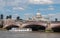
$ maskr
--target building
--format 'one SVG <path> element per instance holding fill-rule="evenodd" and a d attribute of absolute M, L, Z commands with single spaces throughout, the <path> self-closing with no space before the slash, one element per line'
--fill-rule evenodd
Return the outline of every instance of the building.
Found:
<path fill-rule="evenodd" d="M 47 21 L 49 20 L 45 18 L 40 14 L 39 10 L 36 14 L 36 15 L 29 19 L 28 17 L 28 20 L 33 21 Z"/>

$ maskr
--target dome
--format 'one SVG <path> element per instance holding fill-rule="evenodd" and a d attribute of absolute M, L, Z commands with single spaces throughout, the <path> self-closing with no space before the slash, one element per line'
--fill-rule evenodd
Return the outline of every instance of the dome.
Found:
<path fill-rule="evenodd" d="M 37 19 L 38 18 L 41 18 L 42 17 L 40 13 L 40 12 L 39 10 L 36 14 Z"/>
<path fill-rule="evenodd" d="M 39 13 L 37 13 L 37 15 L 42 15 Z"/>

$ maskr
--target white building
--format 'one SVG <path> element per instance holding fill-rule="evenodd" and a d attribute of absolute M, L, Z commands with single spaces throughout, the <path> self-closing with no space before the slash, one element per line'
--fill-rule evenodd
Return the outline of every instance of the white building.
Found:
<path fill-rule="evenodd" d="M 36 13 L 36 16 L 34 16 L 33 15 L 32 20 L 39 21 L 48 21 L 48 19 L 46 19 L 43 17 L 42 16 L 39 11 Z"/>
<path fill-rule="evenodd" d="M 39 11 L 38 11 L 35 16 L 32 17 L 32 18 L 28 17 L 30 15 L 27 15 L 27 16 L 28 18 L 25 20 L 32 21 L 49 21 L 49 20 L 45 18 L 41 15 Z"/>

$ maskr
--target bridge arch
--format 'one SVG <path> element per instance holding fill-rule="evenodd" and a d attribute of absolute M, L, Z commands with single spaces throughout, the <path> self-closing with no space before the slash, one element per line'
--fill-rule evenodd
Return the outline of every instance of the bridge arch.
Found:
<path fill-rule="evenodd" d="M 31 28 L 33 32 L 34 31 L 45 30 L 46 27 L 43 25 L 34 24 L 30 24 L 23 27 L 24 28 Z"/>
<path fill-rule="evenodd" d="M 19 26 L 17 25 L 9 25 L 4 28 L 8 30 L 9 30 L 13 28 L 19 28 Z"/>
<path fill-rule="evenodd" d="M 52 30 L 55 32 L 60 32 L 60 25 L 59 25 L 52 27 Z"/>

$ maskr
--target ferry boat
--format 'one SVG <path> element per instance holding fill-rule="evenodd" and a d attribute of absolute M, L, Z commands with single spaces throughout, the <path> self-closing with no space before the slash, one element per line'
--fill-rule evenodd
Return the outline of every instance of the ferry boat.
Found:
<path fill-rule="evenodd" d="M 13 28 L 10 30 L 8 31 L 15 31 L 15 32 L 19 31 L 23 32 L 24 31 L 32 31 L 32 29 L 30 28 Z"/>

